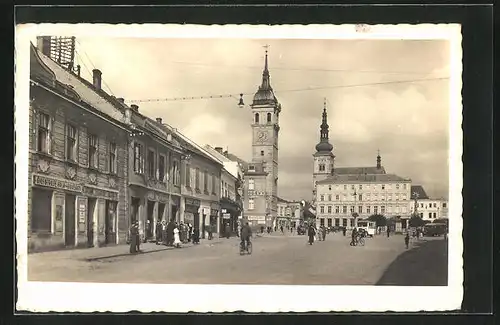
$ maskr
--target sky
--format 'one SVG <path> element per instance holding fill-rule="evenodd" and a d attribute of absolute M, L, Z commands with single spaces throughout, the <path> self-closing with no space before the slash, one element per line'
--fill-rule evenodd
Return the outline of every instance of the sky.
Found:
<path fill-rule="evenodd" d="M 311 199 L 313 156 L 318 141 L 323 104 L 326 98 L 331 143 L 334 147 L 335 167 L 362 166 L 375 166 L 378 148 L 387 172 L 412 179 L 414 184 L 423 185 L 429 196 L 436 197 L 448 197 L 448 162 L 449 76 L 450 52 L 448 40 L 376 40 L 224 39 L 78 38 L 77 43 L 77 63 L 82 64 L 82 76 L 91 81 L 90 71 L 95 67 L 102 71 L 103 87 L 117 97 L 123 97 L 127 100 L 171 99 L 164 101 L 137 103 L 140 111 L 153 119 L 159 117 L 199 144 L 223 147 L 246 161 L 251 161 L 251 100 L 261 82 L 264 63 L 264 45 L 269 44 L 269 65 L 271 84 L 282 107 L 280 119 L 278 196 L 290 200 Z M 172 99 L 182 97 L 235 95 L 227 98 L 181 101 Z M 237 107 L 239 93 L 244 93 L 245 108 Z"/>

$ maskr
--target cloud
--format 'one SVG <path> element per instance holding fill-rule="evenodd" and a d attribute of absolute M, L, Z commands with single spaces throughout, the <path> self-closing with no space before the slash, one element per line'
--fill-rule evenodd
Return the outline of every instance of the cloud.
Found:
<path fill-rule="evenodd" d="M 424 186 L 429 195 L 440 196 L 448 194 L 448 134 L 449 80 L 399 82 L 449 76 L 450 50 L 448 41 L 409 40 L 405 41 L 359 40 L 209 39 L 112 39 L 78 39 L 79 60 L 83 61 L 90 71 L 93 67 L 101 69 L 106 88 L 110 88 L 115 96 L 127 99 L 149 99 L 162 98 L 167 100 L 139 103 L 140 111 L 153 118 L 159 117 L 201 145 L 221 146 L 244 159 L 251 160 L 251 129 L 252 113 L 249 107 L 238 108 L 238 94 L 245 93 L 244 100 L 248 106 L 261 81 L 264 59 L 263 44 L 270 43 L 269 64 L 272 85 L 283 109 L 280 115 L 279 170 L 279 194 L 284 198 L 297 200 L 311 197 L 313 153 L 318 142 L 323 104 L 326 97 L 331 141 L 338 166 L 373 166 L 379 148 L 386 171 L 410 178 Z M 206 96 L 208 99 L 188 100 L 175 99 L 190 96 Z M 213 98 L 208 97 L 229 94 L 235 97 Z M 83 68 L 83 76 L 90 79 L 90 74 Z"/>

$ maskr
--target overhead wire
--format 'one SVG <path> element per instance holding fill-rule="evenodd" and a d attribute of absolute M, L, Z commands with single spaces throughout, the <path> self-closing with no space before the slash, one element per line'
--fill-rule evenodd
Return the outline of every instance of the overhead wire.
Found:
<path fill-rule="evenodd" d="M 77 44 L 82 48 L 82 51 L 85 56 L 90 63 L 93 68 L 93 69 L 97 69 L 96 68 L 89 56 L 87 54 L 80 42 L 77 40 L 76 39 Z M 114 96 L 114 94 L 110 87 L 109 86 L 106 82 L 104 78 L 101 78 L 101 79 L 103 83 L 112 95 Z M 90 75 L 92 75 L 91 72 Z M 77 52 L 76 50 L 75 52 Z"/>
<path fill-rule="evenodd" d="M 425 75 L 432 74 L 435 72 L 429 71 L 393 71 L 371 70 L 366 70 L 344 69 L 336 69 L 314 68 L 301 68 L 279 67 L 275 67 L 273 66 L 272 70 L 300 71 L 306 71 L 329 72 L 335 72 L 358 73 L 368 73 L 391 74 L 408 74 Z M 257 69 L 261 70 L 263 67 L 253 66 L 240 66 L 222 65 L 193 62 L 177 61 L 170 61 L 173 63 L 191 65 L 205 66 L 210 67 L 223 67 L 232 68 L 239 69 L 237 68 Z"/>
<path fill-rule="evenodd" d="M 437 77 L 435 78 L 416 79 L 408 80 L 401 80 L 382 82 L 371 83 L 357 84 L 345 85 L 327 86 L 311 87 L 295 89 L 291 89 L 278 91 L 274 90 L 276 94 L 282 93 L 295 92 L 308 91 L 329 89 L 350 88 L 369 86 L 384 85 L 407 83 L 414 83 L 430 81 L 446 80 L 450 77 Z M 132 103 L 149 103 L 153 102 L 176 101 L 196 100 L 201 99 L 207 99 L 230 98 L 238 99 L 239 95 L 247 96 L 248 95 L 253 95 L 253 93 L 243 93 L 239 94 L 214 95 L 208 96 L 194 96 L 178 97 L 164 98 L 142 99 L 138 99 L 126 100 L 127 102 Z"/>

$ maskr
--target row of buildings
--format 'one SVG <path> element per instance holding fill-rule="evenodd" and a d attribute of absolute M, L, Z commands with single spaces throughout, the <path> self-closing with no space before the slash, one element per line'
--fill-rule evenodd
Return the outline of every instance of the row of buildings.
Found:
<path fill-rule="evenodd" d="M 373 166 L 357 167 L 336 167 L 332 144 L 329 141 L 329 126 L 327 122 L 326 102 L 323 111 L 319 142 L 316 146 L 316 152 L 313 156 L 314 161 L 313 182 L 313 205 L 315 209 L 317 226 L 343 226 L 349 228 L 356 227 L 356 220 L 367 218 L 372 215 L 382 215 L 396 219 L 395 231 L 401 231 L 408 227 L 408 219 L 415 214 L 425 220 L 431 221 L 443 218 L 448 218 L 448 203 L 446 199 L 430 199 L 421 185 L 413 185 L 411 179 L 388 173 L 382 165 L 380 153 L 376 156 L 376 162 Z"/>
<path fill-rule="evenodd" d="M 54 50 L 56 39 L 51 37 L 39 37 L 36 46 L 32 44 L 30 54 L 29 155 L 28 240 L 30 251 L 66 247 L 90 247 L 126 243 L 131 222 L 138 221 L 143 239 L 154 239 L 157 221 L 170 220 L 188 222 L 199 228 L 203 239 L 208 225 L 215 231 L 222 232 L 228 224 L 232 231 L 243 209 L 242 199 L 243 165 L 229 159 L 229 154 L 217 148 L 199 146 L 160 118 L 152 119 L 141 113 L 137 105 L 126 105 L 124 99 L 111 96 L 102 89 L 102 72 L 94 68 L 92 83 L 81 77 L 79 69 L 64 63 Z"/>

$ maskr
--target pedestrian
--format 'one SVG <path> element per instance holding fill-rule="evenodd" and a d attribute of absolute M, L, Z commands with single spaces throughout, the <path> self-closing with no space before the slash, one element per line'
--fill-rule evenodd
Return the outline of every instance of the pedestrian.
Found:
<path fill-rule="evenodd" d="M 173 221 L 170 221 L 167 225 L 167 230 L 166 228 L 167 236 L 166 234 L 167 242 L 167 246 L 172 246 L 174 241 L 174 231 L 175 225 Z"/>
<path fill-rule="evenodd" d="M 239 221 L 237 227 L 237 237 L 240 237 L 241 230 L 241 226 Z"/>
<path fill-rule="evenodd" d="M 134 220 L 129 230 L 130 236 L 130 254 L 135 253 L 139 250 L 137 250 L 138 245 L 137 240 L 138 242 L 138 229 Z"/>
<path fill-rule="evenodd" d="M 167 225 L 165 220 L 162 220 L 161 226 L 162 234 L 162 243 L 163 245 L 167 245 Z"/>
<path fill-rule="evenodd" d="M 345 226 L 342 227 L 343 236 L 345 237 L 346 236 L 346 232 L 347 230 Z"/>
<path fill-rule="evenodd" d="M 188 223 L 188 242 L 191 242 L 192 240 L 193 229 L 193 225 L 190 223 Z"/>
<path fill-rule="evenodd" d="M 420 228 L 417 228 L 416 231 L 416 237 L 418 241 L 420 237 Z"/>
<path fill-rule="evenodd" d="M 200 232 L 199 227 L 196 227 L 196 225 L 193 229 L 193 234 L 192 241 L 193 239 L 193 244 L 199 244 L 200 236 Z"/>
<path fill-rule="evenodd" d="M 162 225 L 161 220 L 158 220 L 156 224 L 155 235 L 155 239 L 156 245 L 160 245 L 160 244 L 162 240 L 161 235 L 162 237 Z"/>
<path fill-rule="evenodd" d="M 326 239 L 326 227 L 323 227 L 322 232 L 322 236 L 324 242 Z"/>
<path fill-rule="evenodd" d="M 284 228 L 282 224 L 280 227 L 280 230 L 283 235 L 284 233 Z"/>
<path fill-rule="evenodd" d="M 265 233 L 264 232 L 264 226 L 261 226 L 260 230 L 261 228 L 261 234 Z"/>
<path fill-rule="evenodd" d="M 356 246 L 357 242 L 358 232 L 355 226 L 352 230 L 351 235 L 351 241 L 350 245 L 352 246 Z"/>
<path fill-rule="evenodd" d="M 230 237 L 230 228 L 229 223 L 226 223 L 225 229 L 226 239 L 229 239 Z"/>
<path fill-rule="evenodd" d="M 213 227 L 212 225 L 208 225 L 207 227 L 208 235 L 208 240 L 212 240 L 213 238 Z"/>
<path fill-rule="evenodd" d="M 390 234 L 390 227 L 387 227 L 387 238 L 389 238 Z"/>
<path fill-rule="evenodd" d="M 179 232 L 180 232 L 177 225 L 175 225 L 175 227 L 173 231 L 174 233 L 174 246 L 178 248 L 182 247 L 181 246 L 181 242 Z"/>
<path fill-rule="evenodd" d="M 409 233 L 407 232 L 405 237 L 404 239 L 406 247 L 407 250 L 409 248 L 409 244 L 410 238 Z"/>
<path fill-rule="evenodd" d="M 309 225 L 308 232 L 308 238 L 309 236 L 308 241 L 311 246 L 313 244 L 316 233 L 316 232 L 313 226 L 311 225 Z"/>

